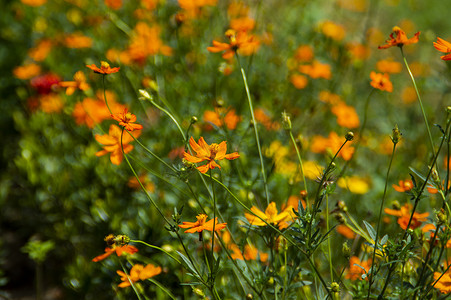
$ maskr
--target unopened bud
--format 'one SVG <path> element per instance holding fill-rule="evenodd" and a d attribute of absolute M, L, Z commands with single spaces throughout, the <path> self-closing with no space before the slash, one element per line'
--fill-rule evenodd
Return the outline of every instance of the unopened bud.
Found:
<path fill-rule="evenodd" d="M 285 130 L 290 131 L 291 131 L 292 127 L 290 116 L 284 111 L 282 114 L 282 125 Z"/>
<path fill-rule="evenodd" d="M 253 300 L 253 294 L 249 293 L 246 295 L 246 300 Z"/>
<path fill-rule="evenodd" d="M 352 141 L 354 138 L 354 133 L 350 131 L 346 133 L 345 137 L 347 141 Z"/>
<path fill-rule="evenodd" d="M 346 220 L 343 214 L 341 213 L 337 213 L 339 214 L 335 214 L 335 217 L 338 222 L 342 224 L 345 223 Z"/>
<path fill-rule="evenodd" d="M 447 221 L 447 216 L 444 210 L 442 208 L 438 213 L 437 211 L 436 217 L 438 221 L 439 224 L 445 224 Z"/>
<path fill-rule="evenodd" d="M 392 135 L 391 139 L 393 143 L 394 144 L 396 145 L 399 141 L 402 135 L 402 134 L 399 129 L 397 125 L 395 125 L 395 129 L 394 127 L 392 131 Z"/>
<path fill-rule="evenodd" d="M 150 95 L 147 91 L 143 89 L 140 89 L 138 90 L 141 97 L 138 98 L 141 100 L 147 100 L 152 101 L 152 97 Z"/>
<path fill-rule="evenodd" d="M 191 122 L 190 120 L 191 124 L 197 123 L 195 122 L 198 122 L 198 118 L 196 116 L 192 116 L 191 118 Z"/>
<path fill-rule="evenodd" d="M 332 282 L 331 284 L 331 288 L 330 286 L 332 292 L 336 293 L 340 291 L 339 286 L 340 285 L 336 282 Z"/>
<path fill-rule="evenodd" d="M 340 211 L 345 212 L 347 212 L 348 209 L 344 201 L 338 201 L 337 206 L 338 207 Z"/>
<path fill-rule="evenodd" d="M 347 241 L 345 241 L 342 246 L 342 252 L 345 258 L 348 259 L 351 257 L 351 249 L 348 244 Z"/>
<path fill-rule="evenodd" d="M 114 240 L 116 244 L 123 245 L 121 246 L 126 245 L 130 242 L 130 238 L 128 236 L 124 235 L 117 235 Z"/>

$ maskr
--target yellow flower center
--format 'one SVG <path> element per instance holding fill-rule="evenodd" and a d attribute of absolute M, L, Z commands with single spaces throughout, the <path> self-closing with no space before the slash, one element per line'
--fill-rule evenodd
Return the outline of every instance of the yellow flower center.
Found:
<path fill-rule="evenodd" d="M 125 122 L 131 121 L 129 120 L 132 118 L 132 114 L 129 112 L 127 112 L 124 116 Z"/>
<path fill-rule="evenodd" d="M 106 61 L 101 61 L 101 68 L 104 69 L 108 69 L 110 67 L 109 63 L 105 62 Z"/>
<path fill-rule="evenodd" d="M 220 148 L 219 150 L 219 145 L 216 143 L 214 143 L 210 145 L 210 159 L 214 160 L 216 156 L 217 152 L 219 152 Z"/>
<path fill-rule="evenodd" d="M 200 225 L 198 226 L 202 226 L 204 225 L 207 218 L 207 215 L 203 214 L 198 214 L 200 215 L 196 216 L 198 224 Z"/>

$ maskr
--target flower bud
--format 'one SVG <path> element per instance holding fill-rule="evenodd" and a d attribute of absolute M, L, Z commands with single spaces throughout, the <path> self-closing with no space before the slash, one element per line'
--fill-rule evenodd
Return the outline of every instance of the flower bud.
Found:
<path fill-rule="evenodd" d="M 352 141 L 354 138 L 354 133 L 350 131 L 346 133 L 345 137 L 347 141 Z"/>
<path fill-rule="evenodd" d="M 285 130 L 290 131 L 291 131 L 292 127 L 290 116 L 284 111 L 282 114 L 282 125 Z"/>
<path fill-rule="evenodd" d="M 396 124 L 395 127 L 392 131 L 392 135 L 391 139 L 393 143 L 394 144 L 396 145 L 399 141 L 402 135 L 402 134 L 398 128 L 398 127 Z"/>
<path fill-rule="evenodd" d="M 150 95 L 147 91 L 143 89 L 140 89 L 138 90 L 141 97 L 138 98 L 141 100 L 147 100 L 152 101 L 152 97 Z"/>
<path fill-rule="evenodd" d="M 340 291 L 339 286 L 340 285 L 336 282 L 332 282 L 330 288 L 333 293 L 336 293 Z"/>
<path fill-rule="evenodd" d="M 347 241 L 345 241 L 342 246 L 342 252 L 345 258 L 348 259 L 351 257 L 351 249 L 348 244 Z"/>
<path fill-rule="evenodd" d="M 198 118 L 196 116 L 192 116 L 191 118 L 191 122 L 190 120 L 191 124 L 197 123 L 195 122 L 198 122 Z"/>

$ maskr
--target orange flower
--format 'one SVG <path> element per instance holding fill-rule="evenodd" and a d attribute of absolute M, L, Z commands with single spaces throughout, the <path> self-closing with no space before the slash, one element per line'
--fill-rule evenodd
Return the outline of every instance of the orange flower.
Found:
<path fill-rule="evenodd" d="M 39 41 L 37 45 L 33 48 L 28 51 L 28 55 L 35 61 L 40 62 L 38 61 L 43 61 L 48 55 L 51 50 L 52 46 L 52 41 L 48 39 L 44 39 L 40 41 Z"/>
<path fill-rule="evenodd" d="M 56 94 L 52 93 L 46 95 L 44 95 L 40 97 L 40 107 L 44 112 L 49 113 L 54 113 L 59 112 L 63 109 L 64 105 L 64 104 L 60 96 Z"/>
<path fill-rule="evenodd" d="M 135 121 L 136 123 L 136 119 L 137 119 L 135 115 L 129 112 L 127 108 L 125 108 L 123 112 L 118 114 L 114 114 L 112 115 L 113 119 L 119 122 L 119 125 L 124 126 L 126 130 L 131 131 L 138 130 L 142 130 L 143 126 L 139 124 L 134 124 Z"/>
<path fill-rule="evenodd" d="M 386 44 L 378 47 L 378 49 L 385 49 L 396 46 L 401 47 L 405 45 L 413 44 L 418 42 L 419 38 L 420 32 L 415 33 L 414 37 L 408 39 L 405 33 L 400 27 L 396 26 L 391 30 L 393 31 L 390 35 L 390 39 L 386 40 Z M 396 35 L 396 37 L 393 36 Z"/>
<path fill-rule="evenodd" d="M 321 30 L 323 34 L 337 41 L 340 41 L 344 38 L 345 34 L 345 29 L 342 25 L 334 23 L 335 22 L 329 21 L 325 21 L 319 26 L 321 26 Z"/>
<path fill-rule="evenodd" d="M 396 216 L 398 217 L 398 221 L 397 221 L 401 228 L 405 230 L 407 227 L 411 214 L 411 210 L 412 206 L 408 203 L 405 204 L 405 205 L 400 208 L 400 210 L 391 209 L 387 208 L 384 209 L 384 212 L 390 215 Z M 429 215 L 429 213 L 419 213 L 415 212 L 413 215 L 412 220 L 410 226 L 411 229 L 414 229 L 420 226 L 421 226 L 422 222 L 426 221 L 428 219 L 426 219 Z"/>
<path fill-rule="evenodd" d="M 314 56 L 313 48 L 309 45 L 300 45 L 296 50 L 294 57 L 297 61 L 304 62 L 308 62 L 312 60 Z"/>
<path fill-rule="evenodd" d="M 102 156 L 111 152 L 110 159 L 113 164 L 118 165 L 122 162 L 123 156 L 121 145 L 121 140 L 122 130 L 116 125 L 112 124 L 109 129 L 109 134 L 101 135 L 95 135 L 95 138 L 99 143 L 104 145 L 102 150 L 97 152 L 95 156 Z M 133 145 L 128 144 L 133 141 L 133 137 L 128 133 L 127 133 L 122 136 L 122 141 L 124 153 L 128 153 L 134 149 Z M 139 131 L 134 135 L 136 139 L 139 136 L 141 132 Z"/>
<path fill-rule="evenodd" d="M 228 129 L 231 130 L 235 129 L 237 125 L 241 118 L 237 115 L 235 114 L 235 110 L 233 109 L 226 111 L 226 109 L 220 108 L 215 108 L 215 111 L 205 111 L 203 117 L 204 121 L 208 123 L 211 123 L 218 127 L 222 127 L 225 124 Z M 212 129 L 210 125 L 208 129 Z"/>
<path fill-rule="evenodd" d="M 398 185 L 393 184 L 392 186 L 395 190 L 399 192 L 403 192 L 410 191 L 413 187 L 413 182 L 410 180 L 404 180 L 406 181 L 400 180 Z"/>
<path fill-rule="evenodd" d="M 337 121 L 338 125 L 351 129 L 352 128 L 356 128 L 360 125 L 358 116 L 354 107 L 346 105 L 344 102 L 339 102 L 331 108 L 332 113 L 337 117 Z"/>
<path fill-rule="evenodd" d="M 449 269 L 442 277 L 442 273 L 438 272 L 434 272 L 434 280 L 436 280 L 441 276 L 440 280 L 433 286 L 438 289 L 439 289 L 441 293 L 446 294 L 447 294 L 451 293 L 451 269 Z"/>
<path fill-rule="evenodd" d="M 64 39 L 64 42 L 66 47 L 76 49 L 85 48 L 89 48 L 91 47 L 93 42 L 91 38 L 83 35 L 84 34 L 78 33 L 68 34 Z"/>
<path fill-rule="evenodd" d="M 262 263 L 266 262 L 268 258 L 268 254 L 266 253 L 259 252 L 253 245 L 247 244 L 244 247 L 244 256 L 240 249 L 236 244 L 231 244 L 230 249 L 234 252 L 231 254 L 231 258 L 237 260 L 237 259 L 242 260 L 256 260 L 258 257 Z"/>
<path fill-rule="evenodd" d="M 245 17 L 238 18 L 236 19 L 232 19 L 230 22 L 230 28 L 236 31 L 251 31 L 255 26 L 255 20 L 247 16 Z"/>
<path fill-rule="evenodd" d="M 335 132 L 331 132 L 328 138 L 323 137 L 318 135 L 314 136 L 311 146 L 311 151 L 315 153 L 322 153 L 327 151 L 329 149 L 334 155 L 345 141 Z M 352 148 L 349 143 L 346 143 L 338 155 L 345 160 L 350 160 L 355 150 L 353 146 Z"/>
<path fill-rule="evenodd" d="M 46 3 L 48 1 L 46 0 L 21 0 L 22 3 L 28 5 L 28 6 L 37 7 L 42 5 Z"/>
<path fill-rule="evenodd" d="M 263 220 L 270 224 L 279 225 L 279 228 L 282 229 L 287 227 L 287 223 L 285 221 L 289 220 L 290 216 L 288 210 L 285 210 L 279 214 L 276 206 L 275 202 L 271 202 L 266 209 L 265 212 L 263 212 L 255 206 L 252 207 L 251 210 L 255 215 L 249 213 L 245 213 L 245 216 L 251 225 L 262 226 L 268 226 Z"/>
<path fill-rule="evenodd" d="M 331 73 L 331 69 L 329 64 L 324 64 L 314 60 L 312 64 L 310 65 L 303 65 L 299 66 L 299 72 L 306 74 L 312 78 L 315 79 L 319 78 L 323 78 L 328 80 L 331 79 L 332 74 Z"/>
<path fill-rule="evenodd" d="M 434 47 L 439 51 L 445 53 L 449 53 L 441 57 L 441 59 L 444 60 L 451 60 L 451 43 L 448 42 L 438 37 L 437 38 L 437 42 L 433 42 Z"/>
<path fill-rule="evenodd" d="M 14 68 L 13 73 L 16 78 L 24 80 L 32 78 L 40 74 L 41 70 L 40 66 L 36 64 L 32 63 L 27 65 L 21 66 Z"/>
<path fill-rule="evenodd" d="M 240 51 L 239 54 L 246 55 L 250 55 L 256 52 L 259 46 L 259 43 L 255 36 L 249 35 L 244 31 L 240 31 L 237 33 L 234 29 L 230 29 L 226 31 L 225 35 L 229 38 L 230 44 L 219 42 L 213 39 L 213 46 L 207 48 L 208 52 L 216 53 L 225 51 L 222 56 L 225 59 L 231 59 L 237 51 Z"/>
<path fill-rule="evenodd" d="M 122 0 L 105 0 L 105 5 L 112 9 L 117 10 L 120 8 L 121 8 L 122 4 Z"/>
<path fill-rule="evenodd" d="M 336 227 L 337 232 L 345 237 L 345 238 L 350 239 L 354 239 L 356 236 L 355 232 L 351 230 L 348 226 L 341 224 Z"/>
<path fill-rule="evenodd" d="M 214 160 L 221 160 L 225 158 L 231 160 L 238 158 L 240 155 L 236 152 L 230 154 L 226 154 L 227 148 L 226 140 L 218 144 L 214 143 L 209 146 L 202 137 L 199 140 L 199 144 L 191 137 L 189 141 L 191 148 L 196 152 L 196 156 L 192 156 L 192 155 L 184 151 L 184 159 L 192 163 L 199 163 L 205 161 L 205 160 L 209 162 L 205 165 L 196 168 L 202 173 L 206 173 L 210 169 L 214 169 L 215 167 L 222 168 Z"/>
<path fill-rule="evenodd" d="M 83 72 L 81 71 L 77 71 L 74 75 L 73 77 L 74 81 L 67 81 L 61 82 L 58 84 L 62 87 L 66 87 L 66 95 L 70 96 L 71 95 L 78 89 L 84 91 L 89 89 L 90 87 L 88 83 L 86 82 L 86 78 Z"/>
<path fill-rule="evenodd" d="M 92 259 L 93 262 L 97 262 L 102 260 L 106 258 L 112 254 L 115 253 L 119 256 L 120 256 L 124 253 L 133 254 L 139 251 L 136 247 L 129 245 L 118 246 L 114 244 L 112 248 L 109 247 L 105 248 L 105 253 L 98 256 Z"/>
<path fill-rule="evenodd" d="M 149 264 L 144 267 L 143 265 L 139 264 L 135 264 L 130 271 L 130 275 L 128 275 L 122 271 L 118 270 L 117 273 L 121 278 L 122 282 L 117 286 L 123 288 L 130 286 L 132 285 L 130 284 L 136 282 L 139 280 L 145 280 L 157 275 L 161 273 L 162 269 L 160 266 L 157 267 L 151 264 Z"/>
<path fill-rule="evenodd" d="M 389 60 L 381 60 L 377 62 L 376 67 L 379 72 L 386 73 L 400 73 L 402 70 L 402 65 L 401 63 Z"/>
<path fill-rule="evenodd" d="M 392 92 L 393 90 L 393 86 L 389 78 L 389 75 L 385 73 L 386 74 L 377 73 L 373 71 L 370 74 L 371 82 L 371 86 L 382 91 Z"/>
<path fill-rule="evenodd" d="M 99 68 L 95 65 L 94 64 L 88 65 L 85 66 L 87 67 L 94 71 L 95 73 L 100 74 L 106 75 L 118 72 L 120 68 L 118 67 L 111 68 L 109 64 L 110 63 L 104 62 L 106 61 L 101 61 L 101 67 Z"/>
<path fill-rule="evenodd" d="M 307 86 L 308 82 L 308 78 L 306 76 L 299 74 L 294 74 L 290 76 L 290 81 L 296 89 L 303 89 Z"/>
<path fill-rule="evenodd" d="M 264 109 L 260 108 L 256 108 L 255 110 L 254 108 L 254 113 L 255 119 L 259 122 L 268 130 L 277 130 L 280 128 L 280 124 L 278 122 L 274 122 L 272 121 L 270 116 L 268 115 Z"/>
<path fill-rule="evenodd" d="M 216 217 L 214 220 L 212 219 L 207 222 L 205 222 L 208 217 L 208 216 L 204 214 L 200 214 L 196 216 L 197 220 L 196 222 L 184 222 L 180 225 L 177 225 L 181 228 L 190 228 L 185 231 L 185 233 L 193 233 L 197 232 L 199 233 L 205 230 L 209 231 L 213 231 L 213 225 L 215 225 L 215 231 L 218 231 L 226 227 L 227 223 L 218 223 Z"/>
<path fill-rule="evenodd" d="M 345 278 L 353 280 L 361 279 L 361 275 L 367 273 L 370 267 L 371 267 L 372 262 L 371 258 L 366 261 L 360 261 L 359 257 L 353 256 L 350 258 L 349 265 L 349 269 L 345 277 Z M 364 269 L 360 268 L 363 267 Z"/>

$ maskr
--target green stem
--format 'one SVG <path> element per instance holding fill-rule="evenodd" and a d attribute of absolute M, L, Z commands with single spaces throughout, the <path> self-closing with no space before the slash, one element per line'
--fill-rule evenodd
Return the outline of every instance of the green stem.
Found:
<path fill-rule="evenodd" d="M 404 48 L 400 47 L 401 52 L 403 59 L 403 60 L 408 71 L 410 77 L 412 81 L 417 97 L 424 120 L 427 130 L 431 147 L 433 153 L 435 156 L 435 152 L 434 145 L 428 122 L 419 92 L 416 83 L 415 79 L 410 69 L 404 54 L 403 49 Z"/>
<path fill-rule="evenodd" d="M 391 156 L 389 164 L 387 171 L 384 189 L 382 200 L 380 207 L 378 220 L 376 232 L 376 237 L 375 237 L 373 254 L 372 254 L 371 273 L 369 277 L 369 283 L 367 299 L 369 299 L 372 285 L 374 277 L 374 267 L 376 254 L 378 246 L 378 240 L 380 231 L 380 227 L 382 216 L 383 209 L 386 197 L 386 194 L 389 180 L 389 176 L 394 156 L 396 148 L 397 143 L 393 142 L 393 147 Z"/>
<path fill-rule="evenodd" d="M 151 278 L 148 278 L 150 279 L 146 279 L 148 280 L 157 286 L 172 299 L 175 300 L 177 300 L 177 298 L 166 288 L 161 284 L 155 280 Z"/>
<path fill-rule="evenodd" d="M 262 174 L 265 191 L 266 201 L 267 201 L 267 205 L 269 205 L 269 194 L 266 174 L 263 159 L 260 143 L 258 131 L 258 127 L 257 122 L 255 118 L 253 106 L 251 96 L 250 94 L 248 85 L 245 72 L 243 68 L 241 68 L 241 72 L 243 80 L 245 87 L 247 97 L 251 115 L 252 119 L 255 136 L 261 165 L 261 172 Z"/>
<path fill-rule="evenodd" d="M 105 80 L 106 75 L 103 74 L 102 76 L 103 82 L 103 88 L 104 100 L 109 111 L 112 116 L 113 114 L 113 113 L 109 106 L 106 95 L 106 91 Z"/>
<path fill-rule="evenodd" d="M 128 280 L 132 287 L 138 299 L 141 300 L 141 297 L 135 285 L 134 284 L 134 283 L 130 278 L 128 273 L 123 264 L 121 260 L 119 260 L 121 266 L 123 271 L 126 275 Z"/>
<path fill-rule="evenodd" d="M 331 241 L 330 243 L 331 238 L 330 237 L 327 239 L 328 243 L 328 255 L 330 274 L 331 282 L 334 282 L 333 275 L 332 255 L 331 250 Z M 329 201 L 327 194 L 326 197 L 326 212 L 325 210 L 326 218 L 326 229 L 328 233 L 329 231 Z"/>
<path fill-rule="evenodd" d="M 171 254 L 165 250 L 157 246 L 152 245 L 140 240 L 130 240 L 130 242 L 135 243 L 140 243 L 146 245 L 148 247 L 156 249 L 163 252 L 173 259 L 178 263 L 181 264 L 181 261 L 180 261 L 175 257 Z"/>
<path fill-rule="evenodd" d="M 156 102 L 151 99 L 148 100 L 153 104 L 153 105 L 166 114 L 167 114 L 176 125 L 184 140 L 185 143 L 187 140 L 185 134 L 182 129 L 180 125 L 173 115 L 167 110 L 156 103 Z"/>

